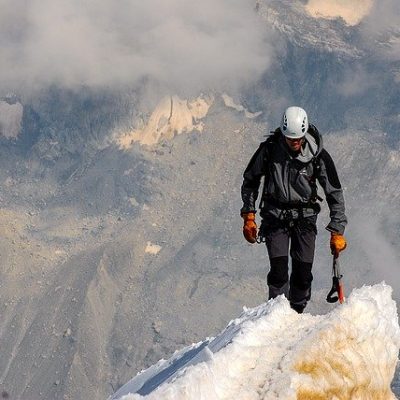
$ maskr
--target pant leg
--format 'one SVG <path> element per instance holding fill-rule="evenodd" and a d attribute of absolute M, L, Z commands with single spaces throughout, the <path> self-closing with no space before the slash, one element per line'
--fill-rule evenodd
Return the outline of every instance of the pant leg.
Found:
<path fill-rule="evenodd" d="M 269 299 L 274 298 L 283 293 L 289 299 L 289 285 L 288 262 L 289 240 L 289 231 L 283 222 L 274 218 L 264 221 L 265 227 L 266 244 L 268 252 L 270 264 L 270 270 L 267 277 L 267 282 L 269 290 Z"/>
<path fill-rule="evenodd" d="M 290 290 L 289 297 L 292 308 L 301 313 L 304 309 L 311 296 L 311 286 L 313 278 L 312 271 L 312 267 L 314 258 L 315 246 L 315 241 L 317 232 L 316 225 L 316 217 L 312 217 L 310 218 L 305 218 L 297 222 L 293 228 L 291 236 L 291 246 L 292 268 L 290 279 Z"/>
<path fill-rule="evenodd" d="M 289 297 L 292 308 L 298 312 L 302 312 L 306 306 L 311 297 L 311 285 L 313 278 L 312 271 L 312 263 L 301 262 L 293 258 L 292 263 L 292 270 L 290 278 L 290 286 Z"/>
<path fill-rule="evenodd" d="M 289 287 L 288 264 L 288 256 L 284 256 L 280 257 L 275 257 L 270 259 L 270 270 L 267 276 L 267 282 L 269 290 L 269 299 L 274 298 L 282 294 L 284 294 L 286 298 L 289 298 Z"/>

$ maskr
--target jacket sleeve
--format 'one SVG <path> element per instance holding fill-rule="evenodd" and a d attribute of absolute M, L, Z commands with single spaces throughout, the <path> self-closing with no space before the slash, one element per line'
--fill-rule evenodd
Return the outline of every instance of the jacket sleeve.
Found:
<path fill-rule="evenodd" d="M 241 189 L 241 195 L 243 203 L 243 207 L 241 209 L 241 215 L 251 212 L 256 212 L 256 202 L 258 195 L 259 188 L 262 176 L 265 174 L 266 150 L 266 142 L 263 142 L 258 149 L 254 154 L 251 159 L 247 167 L 244 172 L 243 177 L 243 183 Z"/>
<path fill-rule="evenodd" d="M 324 191 L 326 199 L 330 212 L 330 222 L 326 228 L 329 231 L 343 234 L 347 223 L 347 218 L 345 214 L 345 205 L 342 187 L 340 182 L 334 162 L 328 152 L 324 148 L 320 155 L 320 164 L 321 168 L 318 176 L 318 180 Z"/>

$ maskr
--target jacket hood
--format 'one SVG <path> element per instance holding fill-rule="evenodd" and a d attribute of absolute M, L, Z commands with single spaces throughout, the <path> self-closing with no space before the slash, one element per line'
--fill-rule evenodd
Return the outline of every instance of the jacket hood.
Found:
<path fill-rule="evenodd" d="M 322 150 L 323 148 L 323 140 L 318 130 L 314 125 L 310 124 L 308 130 L 306 134 L 306 140 L 310 142 L 308 143 L 314 143 L 316 147 L 316 151 L 315 156 L 319 154 Z"/>
<path fill-rule="evenodd" d="M 322 138 L 318 130 L 314 125 L 310 124 L 309 128 L 305 136 L 305 143 L 299 156 L 298 155 L 298 159 L 303 162 L 309 162 L 320 153 L 323 147 L 323 143 Z"/>

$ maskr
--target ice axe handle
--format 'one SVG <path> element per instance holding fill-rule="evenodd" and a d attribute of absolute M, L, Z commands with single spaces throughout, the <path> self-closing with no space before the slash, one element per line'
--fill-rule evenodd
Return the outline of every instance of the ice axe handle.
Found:
<path fill-rule="evenodd" d="M 340 267 L 339 263 L 338 258 L 339 257 L 335 256 L 333 258 L 333 268 L 332 287 L 326 298 L 327 302 L 332 303 L 336 303 L 339 299 L 339 303 L 343 303 L 345 298 L 344 296 L 344 292 L 343 285 L 341 281 L 342 276 L 340 272 Z"/>

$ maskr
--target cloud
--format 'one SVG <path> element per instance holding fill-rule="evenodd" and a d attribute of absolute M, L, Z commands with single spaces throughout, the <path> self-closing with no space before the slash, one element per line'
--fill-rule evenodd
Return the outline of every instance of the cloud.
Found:
<path fill-rule="evenodd" d="M 358 271 L 365 280 L 364 283 L 385 281 L 393 287 L 394 291 L 394 296 L 397 301 L 400 297 L 400 286 L 398 278 L 399 263 L 399 251 L 395 241 L 395 235 L 391 232 L 397 230 L 399 225 L 399 217 L 394 215 L 376 216 L 360 212 L 351 215 L 351 225 L 348 234 L 350 241 L 349 245 L 352 249 L 352 261 L 349 265 L 360 265 L 361 269 Z"/>
<path fill-rule="evenodd" d="M 371 12 L 368 17 L 365 25 L 368 31 L 378 33 L 390 29 L 394 29 L 398 30 L 400 14 L 400 2 L 397 0 L 375 0 Z"/>
<path fill-rule="evenodd" d="M 27 90 L 38 89 L 54 84 L 71 88 L 85 85 L 90 87 L 105 86 L 134 86 L 145 80 L 153 80 L 178 92 L 183 89 L 196 90 L 211 87 L 217 88 L 242 84 L 251 79 L 259 77 L 269 65 L 272 51 L 266 40 L 266 30 L 254 11 L 252 2 L 237 0 L 166 0 L 122 0 L 117 2 L 110 0 L 85 1 L 47 0 L 0 0 L 0 87 L 4 90 Z"/>
<path fill-rule="evenodd" d="M 372 89 L 376 86 L 376 82 L 379 81 L 376 76 L 376 73 L 368 72 L 359 64 L 355 64 L 352 68 L 348 68 L 343 75 L 341 81 L 335 84 L 336 91 L 340 94 L 346 97 L 357 96 L 362 94 L 368 90 Z"/>
<path fill-rule="evenodd" d="M 400 31 L 399 27 L 400 13 L 400 2 L 397 0 L 375 0 L 371 13 L 369 15 L 361 26 L 361 30 L 365 42 L 369 48 L 376 47 L 380 56 L 388 59 L 394 61 L 400 60 Z"/>

